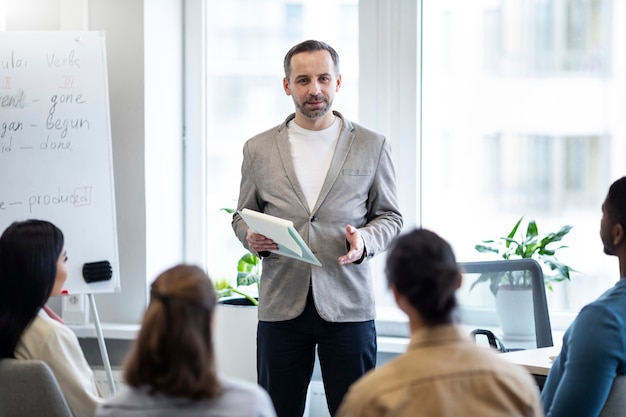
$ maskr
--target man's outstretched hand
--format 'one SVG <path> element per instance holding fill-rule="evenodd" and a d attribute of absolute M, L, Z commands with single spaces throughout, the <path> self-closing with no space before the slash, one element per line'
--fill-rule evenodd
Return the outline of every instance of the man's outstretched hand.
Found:
<path fill-rule="evenodd" d="M 349 250 L 345 255 L 338 258 L 339 264 L 344 265 L 356 262 L 362 259 L 364 251 L 364 242 L 359 231 L 354 227 L 350 225 L 346 225 L 346 239 L 349 244 Z"/>

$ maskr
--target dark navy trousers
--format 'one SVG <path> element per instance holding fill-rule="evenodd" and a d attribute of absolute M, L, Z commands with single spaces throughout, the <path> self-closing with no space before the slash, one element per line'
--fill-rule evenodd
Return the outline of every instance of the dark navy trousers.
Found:
<path fill-rule="evenodd" d="M 276 409 L 278 417 L 302 417 L 305 407 L 307 390 L 314 368 L 316 346 L 320 364 L 327 403 L 331 416 L 334 415 L 350 385 L 366 372 L 376 366 L 376 333 L 374 321 L 338 323 L 327 322 L 318 315 L 310 291 L 304 312 L 295 319 L 277 322 L 260 321 L 258 325 L 257 340 L 257 367 L 259 384 L 268 391 Z"/>

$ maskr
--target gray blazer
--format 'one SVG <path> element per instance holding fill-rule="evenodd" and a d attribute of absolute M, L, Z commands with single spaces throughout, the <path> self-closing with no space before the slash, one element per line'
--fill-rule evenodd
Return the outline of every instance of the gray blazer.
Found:
<path fill-rule="evenodd" d="M 338 112 L 333 113 L 342 119 L 342 127 L 331 164 L 314 209 L 310 211 L 294 169 L 288 137 L 287 123 L 296 116 L 291 115 L 280 125 L 249 139 L 244 145 L 241 184 L 237 210 L 248 208 L 290 220 L 323 266 L 319 267 L 287 257 L 273 254 L 263 258 L 259 300 L 259 321 L 281 321 L 297 317 L 304 310 L 308 291 L 311 286 L 317 310 L 324 320 L 332 322 L 355 322 L 375 319 L 374 293 L 368 260 L 386 249 L 388 245 L 402 230 L 402 218 L 398 206 L 394 167 L 392 163 L 390 146 L 385 137 L 346 119 Z M 348 251 L 344 228 L 349 224 L 358 228 L 365 242 L 366 254 L 364 262 L 340 266 L 337 259 Z M 235 234 L 248 250 L 246 238 L 248 227 L 239 215 L 234 214 L 232 224 Z"/>

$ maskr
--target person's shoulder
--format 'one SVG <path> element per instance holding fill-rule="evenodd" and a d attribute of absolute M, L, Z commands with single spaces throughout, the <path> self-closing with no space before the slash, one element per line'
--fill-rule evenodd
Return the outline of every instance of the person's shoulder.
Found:
<path fill-rule="evenodd" d="M 334 113 L 341 118 L 343 122 L 345 128 L 350 131 L 356 136 L 360 138 L 380 140 L 385 140 L 385 136 L 381 133 L 349 119 L 344 116 L 338 112 Z"/>
<path fill-rule="evenodd" d="M 600 319 L 604 320 L 611 318 L 621 322 L 623 317 L 626 312 L 626 281 L 620 280 L 615 286 L 609 289 L 596 299 L 582 307 L 574 322 L 577 323 L 583 323 L 593 325 L 594 321 Z"/>
<path fill-rule="evenodd" d="M 534 387 L 536 385 L 531 376 L 524 368 L 510 361 L 505 358 L 493 348 L 471 344 L 470 349 L 474 352 L 473 355 L 467 355 L 468 363 L 474 362 L 479 366 L 485 366 L 490 368 L 491 372 L 498 375 L 507 375 L 511 378 L 529 386 Z M 477 358 L 481 358 L 482 364 L 477 360 Z"/>
<path fill-rule="evenodd" d="M 49 317 L 44 313 L 39 313 L 31 322 L 22 335 L 22 341 L 26 342 L 28 341 L 38 343 L 46 343 L 51 338 L 66 338 L 71 337 L 75 334 L 67 326 Z"/>

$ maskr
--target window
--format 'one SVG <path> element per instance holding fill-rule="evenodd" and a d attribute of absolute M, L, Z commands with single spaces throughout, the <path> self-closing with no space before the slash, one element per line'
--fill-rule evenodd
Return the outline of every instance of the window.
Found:
<path fill-rule="evenodd" d="M 187 202 L 189 211 L 202 204 L 206 213 L 193 216 L 187 227 L 189 237 L 201 229 L 205 239 L 189 239 L 188 252 L 200 250 L 213 277 L 230 276 L 243 249 L 233 236 L 229 216 L 219 209 L 234 206 L 239 187 L 242 145 L 247 138 L 281 122 L 294 109 L 291 99 L 282 92 L 282 60 L 288 48 L 303 38 L 319 38 L 336 47 L 342 60 L 343 86 L 334 106 L 354 120 L 386 134 L 392 143 L 406 228 L 421 225 L 439 233 L 452 244 L 460 262 L 486 259 L 473 248 L 479 241 L 504 235 L 521 215 L 536 219 L 541 232 L 556 231 L 565 223 L 575 226 L 565 240 L 561 259 L 578 270 L 570 282 L 559 284 L 548 295 L 550 312 L 570 317 L 608 288 L 619 278 L 616 260 L 603 254 L 598 234 L 602 201 L 611 182 L 622 175 L 626 163 L 626 133 L 619 110 L 626 107 L 626 97 L 621 90 L 626 74 L 623 30 L 626 22 L 616 0 L 479 0 L 392 2 L 385 0 L 350 0 L 320 3 L 316 0 L 255 0 L 187 1 L 207 5 L 202 25 L 187 24 L 188 43 L 201 38 L 202 48 L 186 55 L 190 61 L 203 54 L 204 78 L 187 88 L 189 96 L 205 81 L 206 102 L 188 100 L 187 112 L 197 112 L 207 132 L 189 130 L 195 125 L 188 122 L 187 166 L 204 162 L 206 174 L 198 175 L 199 169 L 187 173 L 188 198 L 204 194 L 201 203 Z M 395 307 L 378 269 L 377 302 L 380 307 Z M 198 178 L 206 182 L 205 188 L 197 188 Z M 553 316 L 553 328 L 561 326 Z"/>

